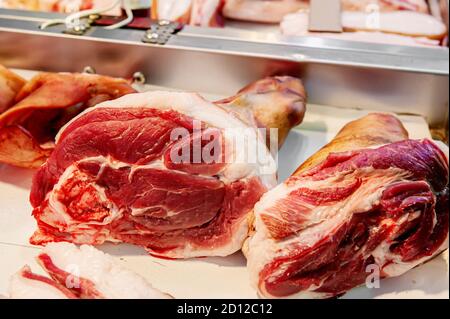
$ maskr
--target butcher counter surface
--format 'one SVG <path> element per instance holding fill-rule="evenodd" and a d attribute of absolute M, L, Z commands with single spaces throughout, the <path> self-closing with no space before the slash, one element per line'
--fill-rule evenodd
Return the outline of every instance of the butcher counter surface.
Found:
<path fill-rule="evenodd" d="M 250 285 L 244 257 L 240 252 L 224 258 L 218 257 L 187 260 L 168 260 L 151 257 L 141 248 L 123 244 L 117 245 L 107 244 L 98 248 L 113 255 L 120 263 L 143 276 L 157 288 L 170 294 L 176 298 L 257 298 L 256 292 Z M 38 269 L 33 259 L 38 248 L 29 244 L 28 240 L 36 228 L 35 220 L 31 215 L 32 209 L 28 199 L 33 171 L 16 168 L 0 164 L 0 192 L 3 196 L 0 209 L 0 295 L 6 295 L 9 277 L 25 264 L 29 264 L 34 269 Z M 337 108 L 320 105 L 309 105 L 304 122 L 291 132 L 279 155 L 279 177 L 280 183 L 291 175 L 300 164 L 334 137 L 341 127 L 347 123 L 368 113 L 370 111 Z M 400 277 L 383 280 L 380 287 L 376 289 L 358 288 L 351 291 L 342 298 L 449 298 L 449 275 L 448 250 L 435 259 L 415 269 Z M 409 132 L 411 138 L 430 138 L 430 133 L 426 121 L 419 116 L 401 115 L 400 118 Z M 216 101 L 220 96 L 203 93 L 204 98 Z M 17 70 L 22 76 L 29 78 L 34 72 Z M 146 85 L 145 90 L 162 89 Z"/>

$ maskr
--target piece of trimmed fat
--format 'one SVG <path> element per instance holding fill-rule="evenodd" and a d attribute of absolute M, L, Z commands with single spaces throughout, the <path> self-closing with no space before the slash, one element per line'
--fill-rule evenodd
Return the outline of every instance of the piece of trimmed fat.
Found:
<path fill-rule="evenodd" d="M 77 277 L 89 280 L 95 285 L 95 289 L 105 298 L 110 299 L 163 299 L 172 298 L 168 295 L 163 293 L 156 289 L 141 276 L 117 264 L 113 257 L 104 253 L 90 245 L 83 245 L 79 247 L 70 243 L 50 243 L 43 249 L 42 254 L 49 256 L 55 266 L 59 269 L 72 274 L 75 278 Z"/>

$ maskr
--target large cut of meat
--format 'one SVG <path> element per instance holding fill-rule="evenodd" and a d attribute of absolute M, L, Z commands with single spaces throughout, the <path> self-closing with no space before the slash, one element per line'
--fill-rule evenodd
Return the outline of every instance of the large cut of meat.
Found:
<path fill-rule="evenodd" d="M 405 1 L 389 0 L 344 0 L 342 4 L 342 21 L 343 32 L 338 33 L 314 32 L 309 32 L 309 10 L 302 10 L 284 15 L 280 25 L 282 34 L 292 36 L 313 36 L 362 42 L 415 46 L 439 46 L 447 34 L 447 27 L 441 20 L 430 14 L 427 3 L 423 0 L 409 0 Z"/>
<path fill-rule="evenodd" d="M 167 299 L 171 297 L 157 290 L 141 276 L 121 266 L 110 256 L 90 246 L 84 245 L 80 247 L 67 243 L 49 243 L 35 259 L 50 277 L 33 273 L 29 266 L 25 266 L 17 273 L 11 277 L 9 287 L 9 298 L 16 299 Z"/>
<path fill-rule="evenodd" d="M 60 73 L 42 73 L 37 75 L 22 87 L 15 97 L 15 104 L 6 111 L 0 115 L 0 162 L 27 168 L 37 168 L 44 162 L 51 152 L 54 146 L 54 138 L 59 129 L 75 116 L 84 110 L 106 100 L 114 99 L 129 93 L 136 92 L 126 80 L 97 75 Z"/>
<path fill-rule="evenodd" d="M 128 95 L 117 100 L 103 103 L 84 112 L 60 131 L 54 152 L 34 177 L 31 195 L 31 201 L 39 228 L 31 239 L 31 243 L 38 244 L 54 241 L 68 241 L 81 244 L 101 244 L 106 241 L 130 243 L 143 246 L 155 255 L 173 258 L 183 258 L 201 256 L 226 256 L 240 249 L 248 233 L 248 215 L 261 195 L 276 184 L 276 169 L 274 161 L 266 146 L 264 136 L 255 126 L 279 128 L 278 139 L 283 141 L 288 131 L 302 120 L 305 109 L 305 93 L 300 80 L 288 77 L 277 77 L 262 80 L 246 88 L 235 97 L 212 104 L 195 93 L 172 92 L 151 92 Z"/>
<path fill-rule="evenodd" d="M 388 11 L 393 11 L 402 10 L 419 12 L 424 13 L 428 13 L 429 9 L 426 0 L 342 0 L 342 9 L 345 11 L 352 11 L 373 12 L 374 10 L 378 10 L 383 12 Z"/>
<path fill-rule="evenodd" d="M 0 114 L 5 111 L 14 104 L 15 98 L 18 93 L 25 84 L 25 80 L 19 76 L 4 67 L 0 64 Z"/>
<path fill-rule="evenodd" d="M 310 5 L 309 0 L 227 0 L 224 7 L 223 12 L 224 16 L 231 19 L 268 23 L 279 23 L 287 15 L 299 11 L 303 11 L 308 9 Z M 342 10 L 347 11 L 373 12 L 375 10 L 383 12 L 388 11 L 404 10 L 413 11 L 424 13 L 428 13 L 428 6 L 425 0 L 342 0 Z"/>
<path fill-rule="evenodd" d="M 382 12 L 375 15 L 371 13 L 351 11 L 346 11 L 342 12 L 342 21 L 343 33 L 323 33 L 309 32 L 309 14 L 306 10 L 291 14 L 286 15 L 280 25 L 282 33 L 286 35 L 305 36 L 307 35 L 359 41 L 381 43 L 405 45 L 439 45 L 441 40 L 447 35 L 447 28 L 444 23 L 432 15 L 410 11 L 402 11 Z"/>
<path fill-rule="evenodd" d="M 252 281 L 261 295 L 268 297 L 307 297 L 328 298 L 342 295 L 350 289 L 363 284 L 378 270 L 381 278 L 398 276 L 432 258 L 448 247 L 449 215 L 448 156 L 431 140 L 410 140 L 403 126 L 394 116 L 386 114 L 371 114 L 345 126 L 335 139 L 303 164 L 287 181 L 265 194 L 254 208 L 254 230 L 244 248 Z"/>

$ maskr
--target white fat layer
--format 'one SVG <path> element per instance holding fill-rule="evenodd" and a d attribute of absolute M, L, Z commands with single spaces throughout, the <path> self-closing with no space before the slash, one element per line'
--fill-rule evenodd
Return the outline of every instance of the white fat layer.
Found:
<path fill-rule="evenodd" d="M 124 168 L 130 168 L 130 175 L 129 177 L 130 181 L 136 171 L 148 169 L 169 170 L 164 164 L 163 159 L 158 159 L 145 165 L 130 164 L 118 161 L 109 156 L 106 157 L 102 156 L 92 157 L 84 158 L 80 163 L 84 162 L 99 163 L 101 167 L 98 175 L 100 175 L 105 168 L 119 169 Z M 237 181 L 246 179 L 254 176 L 248 168 L 251 165 L 235 163 L 236 172 L 233 174 L 226 174 L 227 168 L 216 176 L 225 184 L 230 184 Z M 59 187 L 58 189 L 69 179 L 73 176 L 73 174 L 76 169 L 76 165 L 70 165 L 61 177 L 58 183 Z M 98 189 L 101 190 L 101 198 L 107 200 L 106 196 L 103 189 L 97 186 Z M 272 188 L 275 181 L 271 181 L 268 185 L 264 185 L 268 188 Z M 182 171 L 175 171 L 179 174 L 190 174 Z M 207 178 L 211 178 L 211 176 L 199 175 Z"/>
<path fill-rule="evenodd" d="M 84 115 L 101 107 L 106 108 L 148 108 L 160 110 L 173 110 L 185 115 L 209 124 L 213 127 L 224 129 L 229 128 L 247 128 L 246 124 L 216 105 L 206 100 L 198 94 L 194 93 L 162 91 L 151 91 L 149 92 L 129 94 L 115 100 L 107 101 L 99 104 L 94 108 L 90 108 L 86 110 L 73 119 L 61 129 L 56 138 L 56 142 L 58 142 L 59 137 L 69 125 Z"/>
<path fill-rule="evenodd" d="M 85 245 L 78 247 L 69 243 L 50 243 L 43 249 L 43 253 L 49 255 L 53 263 L 60 269 L 70 273 L 77 277 L 88 279 L 94 283 L 97 290 L 107 299 L 164 299 L 169 298 L 169 296 L 157 290 L 141 276 L 117 264 L 112 257 L 98 250 L 91 246 Z"/>
<path fill-rule="evenodd" d="M 8 292 L 9 298 L 16 299 L 37 299 L 35 298 L 44 299 L 67 299 L 67 296 L 57 288 L 51 285 L 39 280 L 35 280 L 23 277 L 20 271 L 10 278 Z"/>
<path fill-rule="evenodd" d="M 449 239 L 447 234 L 447 237 L 443 244 L 430 256 L 426 256 L 420 259 L 409 262 L 403 262 L 397 257 L 389 253 L 389 245 L 383 245 L 377 248 L 377 250 L 375 253 L 380 260 L 386 262 L 392 260 L 393 262 L 388 264 L 387 266 L 383 267 L 383 272 L 389 277 L 396 277 L 401 275 L 433 258 L 449 248 Z M 385 257 L 381 257 L 383 253 L 385 253 Z"/>
<path fill-rule="evenodd" d="M 336 175 L 322 181 L 302 180 L 289 187 L 285 182 L 264 195 L 254 208 L 256 233 L 249 239 L 247 255 L 249 271 L 252 285 L 258 287 L 259 273 L 263 268 L 277 257 L 281 257 L 289 253 L 292 246 L 303 247 L 311 247 L 338 228 L 351 220 L 353 214 L 367 211 L 377 203 L 386 186 L 396 181 L 401 181 L 404 177 L 404 171 L 394 168 L 386 170 L 377 170 L 373 168 L 365 168 L 348 175 L 351 181 L 357 177 L 367 182 L 351 196 L 335 205 L 322 207 L 313 207 L 308 214 L 312 223 L 306 228 L 292 236 L 280 241 L 273 239 L 261 218 L 261 214 L 267 214 L 267 210 L 275 206 L 277 201 L 286 199 L 293 190 L 300 188 L 322 189 L 335 184 L 337 180 L 345 179 L 345 172 Z M 283 266 L 273 276 L 283 272 Z"/>
<path fill-rule="evenodd" d="M 249 226 L 247 216 L 244 216 L 240 222 L 235 223 L 234 228 L 231 232 L 233 234 L 230 240 L 224 245 L 217 247 L 213 248 L 213 254 L 211 254 L 211 248 L 202 248 L 194 247 L 188 243 L 181 248 L 178 248 L 164 253 L 162 257 L 173 258 L 193 258 L 211 256 L 225 257 L 230 255 L 241 249 L 242 246 L 248 235 L 248 230 Z M 152 255 L 158 256 L 158 253 L 148 250 Z"/>
<path fill-rule="evenodd" d="M 345 28 L 360 30 L 368 30 L 386 32 L 414 36 L 437 37 L 442 37 L 447 31 L 446 25 L 431 15 L 410 11 L 395 11 L 393 12 L 389 12 L 373 14 L 362 12 L 342 12 L 342 23 Z"/>
<path fill-rule="evenodd" d="M 449 162 L 449 148 L 446 144 L 441 141 L 433 141 L 434 144 L 444 153 L 445 157 L 444 161 Z"/>
<path fill-rule="evenodd" d="M 69 125 L 86 114 L 99 108 L 127 108 L 131 107 L 142 108 L 149 108 L 161 110 L 173 110 L 214 127 L 223 130 L 227 155 L 225 168 L 221 173 L 221 179 L 227 183 L 254 176 L 259 176 L 264 186 L 269 189 L 273 188 L 277 183 L 276 176 L 277 167 L 275 161 L 268 150 L 264 139 L 256 128 L 250 127 L 230 113 L 214 104 L 207 101 L 199 95 L 194 93 L 155 91 L 125 95 L 118 99 L 101 103 L 94 108 L 87 109 L 68 123 L 61 129 L 56 138 L 57 143 L 61 135 Z M 258 157 L 252 158 L 257 152 Z"/>
<path fill-rule="evenodd" d="M 432 42 L 427 38 L 439 38 L 445 35 L 447 28 L 443 23 L 431 15 L 408 11 L 385 12 L 377 14 L 361 12 L 343 12 L 342 17 L 342 23 L 344 28 L 357 32 L 346 32 L 337 34 L 325 33 L 318 34 L 309 32 L 308 28 L 309 24 L 309 12 L 305 11 L 296 12 L 285 16 L 280 26 L 282 34 L 289 35 L 318 35 L 322 37 L 327 37 L 348 40 L 405 45 L 439 45 L 439 42 Z"/>

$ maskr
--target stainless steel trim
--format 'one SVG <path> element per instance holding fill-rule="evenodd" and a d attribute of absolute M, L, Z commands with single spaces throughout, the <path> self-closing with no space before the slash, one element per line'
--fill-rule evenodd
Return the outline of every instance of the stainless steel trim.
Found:
<path fill-rule="evenodd" d="M 183 49 L 270 58 L 276 58 L 296 62 L 308 62 L 352 66 L 361 66 L 371 68 L 377 68 L 449 75 L 449 53 L 447 48 L 419 48 L 411 47 L 362 43 L 313 37 L 287 37 L 254 32 L 201 28 L 186 26 L 183 30 L 169 40 L 165 46 L 175 49 Z M 20 13 L 15 10 L 9 14 L 0 8 L 0 30 L 6 31 L 27 32 L 52 36 L 61 36 L 62 26 L 57 26 L 44 30 L 42 34 L 37 28 L 39 21 L 30 19 L 42 19 L 41 22 L 51 16 L 55 19 L 55 14 L 38 13 L 34 18 L 27 12 L 22 19 L 18 19 Z M 106 41 L 114 41 L 119 43 L 140 45 L 143 34 L 141 31 L 123 29 L 119 30 L 106 30 L 94 27 L 83 36 L 85 40 Z"/>
<path fill-rule="evenodd" d="M 308 38 L 289 39 L 275 35 L 271 36 L 242 31 L 205 29 L 186 27 L 163 46 L 141 43 L 141 37 L 145 31 L 131 30 L 110 30 L 94 27 L 83 36 L 63 35 L 63 26 L 57 26 L 44 30 L 37 29 L 40 22 L 30 21 L 28 13 L 23 19 L 0 18 L 0 62 L 11 67 L 48 71 L 67 71 L 76 72 L 89 65 L 96 69 L 98 73 L 131 78 L 136 71 L 141 71 L 149 83 L 154 85 L 228 96 L 245 85 L 264 76 L 279 74 L 287 74 L 300 77 L 304 80 L 309 96 L 310 103 L 328 105 L 346 108 L 356 108 L 424 115 L 431 126 L 440 127 L 446 125 L 449 96 L 449 55 L 448 48 L 433 49 L 375 45 L 365 45 L 354 42 Z M 37 18 L 47 19 L 47 14 L 37 14 Z M 8 14 L 0 10 L 0 15 Z M 18 16 L 16 12 L 10 16 Z"/>
<path fill-rule="evenodd" d="M 56 19 L 64 17 L 65 16 L 59 13 L 47 12 L 32 11 L 26 10 L 3 9 L 1 9 L 0 7 L 0 16 L 2 16 L 2 18 L 13 17 L 19 19 L 37 19 L 42 21 L 50 19 Z"/>

